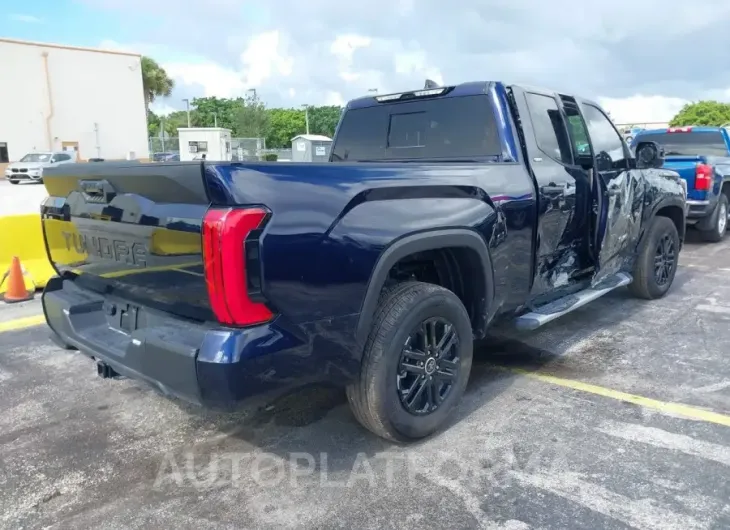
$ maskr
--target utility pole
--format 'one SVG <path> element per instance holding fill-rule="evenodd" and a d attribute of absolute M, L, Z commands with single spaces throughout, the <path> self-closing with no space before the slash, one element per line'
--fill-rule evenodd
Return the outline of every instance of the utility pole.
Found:
<path fill-rule="evenodd" d="M 213 113 L 214 121 L 214 127 L 216 128 L 218 127 L 217 122 L 217 113 Z"/>
<path fill-rule="evenodd" d="M 306 133 L 306 134 L 310 134 L 310 129 L 308 111 L 309 105 L 307 104 L 303 104 L 302 107 L 304 108 L 305 112 Z"/>
<path fill-rule="evenodd" d="M 190 108 L 189 103 L 189 99 L 183 99 L 186 105 L 187 117 L 187 127 L 190 128 L 191 128 Z"/>

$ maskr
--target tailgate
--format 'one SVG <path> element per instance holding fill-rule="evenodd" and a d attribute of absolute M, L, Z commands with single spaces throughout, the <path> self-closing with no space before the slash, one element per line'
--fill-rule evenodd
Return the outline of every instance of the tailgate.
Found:
<path fill-rule="evenodd" d="M 663 167 L 675 171 L 687 182 L 688 198 L 692 199 L 701 200 L 705 199 L 706 191 L 695 191 L 695 177 L 697 165 L 706 163 L 706 158 L 701 156 L 666 156 Z"/>
<path fill-rule="evenodd" d="M 43 226 L 50 259 L 59 274 L 72 278 L 78 285 L 109 296 L 197 320 L 212 319 L 202 263 L 201 224 L 210 202 L 205 188 L 201 163 L 153 164 L 106 163 L 102 164 L 71 164 L 52 169 L 44 174 L 44 183 L 49 195 L 42 205 Z"/>

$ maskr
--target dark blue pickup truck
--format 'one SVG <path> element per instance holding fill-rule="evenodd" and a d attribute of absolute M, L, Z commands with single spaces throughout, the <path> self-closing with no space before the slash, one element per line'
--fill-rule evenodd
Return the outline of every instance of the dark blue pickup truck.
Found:
<path fill-rule="evenodd" d="M 664 167 L 678 172 L 687 184 L 688 209 L 687 216 L 688 223 L 698 229 L 705 240 L 711 242 L 720 242 L 726 233 L 729 210 L 728 205 L 730 197 L 730 138 L 727 129 L 722 127 L 672 127 L 667 129 L 643 130 L 636 134 L 632 142 L 632 147 L 635 151 L 647 142 L 659 144 L 664 150 L 665 160 Z"/>
<path fill-rule="evenodd" d="M 205 405 L 227 407 L 252 396 L 271 396 L 312 382 L 344 385 L 356 418 L 371 431 L 390 440 L 407 441 L 427 436 L 443 425 L 462 396 L 472 365 L 473 339 L 482 339 L 495 322 L 513 320 L 520 329 L 532 330 L 623 285 L 645 300 L 662 297 L 672 284 L 685 231 L 685 195 L 676 172 L 660 169 L 661 157 L 637 162 L 603 110 L 591 101 L 546 90 L 485 82 L 361 98 L 348 103 L 338 126 L 329 164 L 199 162 L 74 164 L 47 172 L 43 181 L 49 194 L 41 209 L 48 254 L 58 273 L 43 292 L 44 312 L 57 342 L 92 357 L 102 377 L 126 376 L 144 380 L 167 394 Z"/>

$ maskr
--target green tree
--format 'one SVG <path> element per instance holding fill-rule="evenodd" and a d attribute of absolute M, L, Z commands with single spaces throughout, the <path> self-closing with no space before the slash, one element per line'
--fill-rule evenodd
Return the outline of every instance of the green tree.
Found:
<path fill-rule="evenodd" d="M 323 106 L 319 107 L 309 107 L 310 133 L 317 134 L 333 137 L 343 109 L 339 106 Z"/>
<path fill-rule="evenodd" d="M 174 87 L 174 81 L 168 76 L 166 72 L 157 62 L 150 58 L 142 56 L 141 63 L 142 77 L 146 111 L 149 112 L 149 105 L 158 97 L 169 97 Z"/>
<path fill-rule="evenodd" d="M 194 110 L 196 114 L 195 126 L 210 127 L 217 126 L 231 129 L 235 132 L 237 125 L 237 116 L 245 104 L 244 98 L 236 98 L 232 99 L 212 97 L 207 97 L 203 98 L 194 98 L 191 102 L 191 106 Z"/>
<path fill-rule="evenodd" d="M 671 127 L 696 125 L 705 126 L 722 126 L 730 121 L 730 104 L 710 100 L 687 103 L 670 122 Z"/>
<path fill-rule="evenodd" d="M 243 104 L 238 110 L 236 114 L 235 127 L 236 137 L 245 138 L 264 138 L 268 136 L 270 129 L 270 117 L 264 103 L 258 97 L 254 91 L 252 95 L 248 95 L 243 99 Z"/>
<path fill-rule="evenodd" d="M 291 146 L 291 139 L 299 134 L 306 132 L 305 114 L 304 111 L 297 109 L 283 109 L 277 108 L 268 110 L 270 127 L 269 131 L 266 137 L 266 146 L 269 148 L 287 148 Z"/>

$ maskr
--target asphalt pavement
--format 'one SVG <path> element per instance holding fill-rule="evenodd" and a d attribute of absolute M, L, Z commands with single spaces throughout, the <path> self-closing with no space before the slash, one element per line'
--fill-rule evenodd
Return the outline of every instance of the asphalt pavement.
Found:
<path fill-rule="evenodd" d="M 48 195 L 42 183 L 28 182 L 24 182 L 14 185 L 5 180 L 4 175 L 0 175 L 0 216 L 33 213 L 39 213 L 42 200 Z"/>
<path fill-rule="evenodd" d="M 270 528 L 415 529 L 639 529 L 678 530 L 730 528 L 730 242 L 716 245 L 688 242 L 671 294 L 658 302 L 637 301 L 621 289 L 531 334 L 503 336 L 479 347 L 468 392 L 446 431 L 409 447 L 390 444 L 369 434 L 355 422 L 339 389 L 316 387 L 304 389 L 261 408 L 230 414 L 209 412 L 161 396 L 140 382 L 98 379 L 91 360 L 53 346 L 43 325 L 12 330 L 13 321 L 39 312 L 38 302 L 0 307 L 0 346 L 0 526 L 4 528 L 87 528 L 266 529 Z"/>

